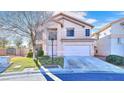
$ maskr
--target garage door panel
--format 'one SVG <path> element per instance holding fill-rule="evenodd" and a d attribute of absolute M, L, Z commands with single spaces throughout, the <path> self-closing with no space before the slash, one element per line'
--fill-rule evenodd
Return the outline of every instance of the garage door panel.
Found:
<path fill-rule="evenodd" d="M 90 56 L 90 46 L 65 46 L 63 47 L 64 49 L 64 56 Z"/>

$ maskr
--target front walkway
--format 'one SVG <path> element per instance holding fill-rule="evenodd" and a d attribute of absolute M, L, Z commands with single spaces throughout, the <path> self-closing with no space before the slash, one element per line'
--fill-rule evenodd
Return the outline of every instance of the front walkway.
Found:
<path fill-rule="evenodd" d="M 4 73 L 0 74 L 0 81 L 46 81 L 46 78 L 38 71 L 24 71 L 20 72 L 14 72 Z"/>

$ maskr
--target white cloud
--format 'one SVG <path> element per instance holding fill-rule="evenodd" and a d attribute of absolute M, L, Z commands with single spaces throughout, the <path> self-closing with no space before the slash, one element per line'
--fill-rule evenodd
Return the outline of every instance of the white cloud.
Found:
<path fill-rule="evenodd" d="M 62 12 L 69 15 L 74 17 L 78 19 L 86 22 L 91 24 L 97 22 L 97 20 L 95 19 L 90 18 L 86 18 L 87 14 L 87 12 L 79 11 L 58 11 L 53 14 L 57 14 L 61 12 Z"/>
<path fill-rule="evenodd" d="M 82 11 L 71 11 L 81 16 L 82 17 L 87 16 L 87 13 Z"/>
<path fill-rule="evenodd" d="M 102 23 L 96 24 L 95 28 L 92 30 L 97 31 L 106 25 L 110 23 L 111 22 L 106 22 Z"/>
<path fill-rule="evenodd" d="M 92 33 L 99 31 L 101 28 L 108 24 L 109 23 L 98 23 L 100 24 L 96 24 L 95 28 L 93 28 Z"/>
<path fill-rule="evenodd" d="M 91 24 L 97 22 L 97 20 L 95 19 L 90 18 L 86 18 L 87 14 L 86 12 L 80 11 L 71 11 L 73 12 L 70 12 L 74 14 L 70 14 L 73 16 L 74 16 L 74 17 L 86 22 Z"/>
<path fill-rule="evenodd" d="M 66 14 L 74 17 L 81 20 L 84 20 L 86 15 L 88 15 L 84 12 L 76 11 L 63 11 L 65 12 L 62 12 Z"/>
<path fill-rule="evenodd" d="M 63 13 L 74 17 L 82 20 L 83 18 L 84 20 L 84 16 L 86 16 L 86 13 L 85 12 L 75 11 L 55 11 L 53 15 L 60 14 L 58 13 Z"/>
<path fill-rule="evenodd" d="M 87 14 L 86 12 L 78 11 L 74 12 L 76 11 L 73 12 L 75 17 L 81 20 L 91 24 L 97 22 L 97 20 L 92 18 L 86 18 Z"/>
<path fill-rule="evenodd" d="M 85 20 L 87 21 L 86 22 L 91 24 L 97 22 L 98 20 L 90 18 L 89 18 Z"/>

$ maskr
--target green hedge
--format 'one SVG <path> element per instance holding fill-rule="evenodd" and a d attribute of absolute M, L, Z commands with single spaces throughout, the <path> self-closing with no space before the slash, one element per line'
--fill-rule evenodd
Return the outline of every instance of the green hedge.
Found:
<path fill-rule="evenodd" d="M 33 57 L 33 53 L 32 50 L 29 50 L 28 54 L 27 55 L 28 58 L 32 58 Z"/>
<path fill-rule="evenodd" d="M 124 57 L 116 55 L 110 55 L 106 57 L 106 61 L 113 64 L 118 65 L 124 65 Z"/>
<path fill-rule="evenodd" d="M 38 51 L 37 55 L 38 57 L 42 57 L 44 54 L 44 52 L 42 48 L 41 47 Z"/>
<path fill-rule="evenodd" d="M 54 57 L 53 62 L 52 64 L 52 58 L 48 56 L 42 56 L 44 57 L 40 57 L 38 58 L 40 63 L 43 65 L 60 65 L 62 68 L 64 64 L 64 60 L 63 57 Z"/>

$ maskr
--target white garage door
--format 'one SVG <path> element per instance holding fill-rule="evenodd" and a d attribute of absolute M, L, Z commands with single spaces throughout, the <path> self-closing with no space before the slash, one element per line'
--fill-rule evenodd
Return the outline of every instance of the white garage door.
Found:
<path fill-rule="evenodd" d="M 63 47 L 64 49 L 64 56 L 90 56 L 90 46 L 65 46 Z"/>

